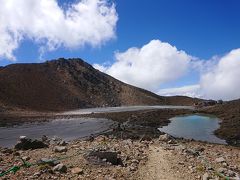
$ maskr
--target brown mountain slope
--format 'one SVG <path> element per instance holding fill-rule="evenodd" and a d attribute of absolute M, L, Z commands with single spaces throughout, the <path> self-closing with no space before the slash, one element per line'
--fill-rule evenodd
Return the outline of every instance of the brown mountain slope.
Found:
<path fill-rule="evenodd" d="M 170 98 L 161 97 L 148 91 L 125 84 L 95 69 L 90 65 L 80 59 L 69 59 L 67 60 L 62 58 L 60 59 L 37 64 L 15 64 L 0 68 L 0 104 L 10 107 L 19 108 L 42 111 L 58 111 L 90 107 L 109 106 L 132 105 L 148 105 L 171 104 L 191 105 L 198 100 L 184 97 Z"/>

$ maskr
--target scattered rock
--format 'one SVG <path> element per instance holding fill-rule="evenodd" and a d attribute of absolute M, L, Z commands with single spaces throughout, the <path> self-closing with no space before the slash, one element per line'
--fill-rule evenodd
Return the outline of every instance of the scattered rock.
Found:
<path fill-rule="evenodd" d="M 14 156 L 20 156 L 20 153 L 18 151 L 14 151 L 13 155 L 14 153 Z"/>
<path fill-rule="evenodd" d="M 49 141 L 48 140 L 48 137 L 45 135 L 42 136 L 42 141 L 45 142 Z"/>
<path fill-rule="evenodd" d="M 53 150 L 55 152 L 59 153 L 63 152 L 67 152 L 67 147 L 63 146 L 55 146 Z"/>
<path fill-rule="evenodd" d="M 130 139 L 126 139 L 128 140 L 123 140 L 123 142 L 122 143 L 129 146 L 132 145 L 132 140 Z"/>
<path fill-rule="evenodd" d="M 62 173 L 66 173 L 67 171 L 67 167 L 66 166 L 62 164 L 59 164 L 53 167 L 53 171 L 58 171 Z"/>
<path fill-rule="evenodd" d="M 217 163 L 221 163 L 226 162 L 224 158 L 222 157 L 218 157 L 220 158 L 216 158 L 215 160 Z"/>
<path fill-rule="evenodd" d="M 210 178 L 209 174 L 207 173 L 206 173 L 202 176 L 202 180 L 209 180 Z"/>
<path fill-rule="evenodd" d="M 129 169 L 131 171 L 135 171 L 136 169 L 136 167 L 134 166 L 130 166 Z"/>
<path fill-rule="evenodd" d="M 25 136 L 21 136 L 19 137 L 20 141 L 25 140 L 28 138 Z"/>
<path fill-rule="evenodd" d="M 63 140 L 57 144 L 60 146 L 66 146 L 68 143 Z"/>
<path fill-rule="evenodd" d="M 45 165 L 46 164 L 51 166 L 55 166 L 59 164 L 60 162 L 54 159 L 42 158 L 38 161 L 37 160 L 37 164 L 42 165 L 40 164 Z"/>
<path fill-rule="evenodd" d="M 202 152 L 206 149 L 200 146 L 196 147 L 195 150 L 199 152 Z"/>
<path fill-rule="evenodd" d="M 228 167 L 228 164 L 225 162 L 221 164 L 225 167 Z"/>
<path fill-rule="evenodd" d="M 78 167 L 74 167 L 76 168 L 72 168 L 71 171 L 73 174 L 83 174 L 83 169 Z"/>
<path fill-rule="evenodd" d="M 63 140 L 59 137 L 55 136 L 54 137 L 53 136 L 49 142 L 51 143 L 49 144 L 58 144 Z"/>
<path fill-rule="evenodd" d="M 229 177 L 235 177 L 236 175 L 237 174 L 233 171 L 229 170 L 228 169 L 227 174 Z"/>
<path fill-rule="evenodd" d="M 114 165 L 119 165 L 123 166 L 123 164 L 121 158 L 118 158 L 117 153 L 118 152 L 102 151 L 93 151 L 89 153 L 86 158 L 87 159 L 91 162 L 99 164 L 97 163 L 99 163 L 103 162 L 102 160 L 105 159 L 107 160 L 105 162 L 109 162 Z M 98 161 L 100 160 L 102 161 L 100 162 Z"/>
<path fill-rule="evenodd" d="M 0 151 L 4 154 L 12 154 L 13 152 L 13 150 L 8 148 L 5 148 Z"/>
<path fill-rule="evenodd" d="M 33 174 L 33 177 L 37 177 L 36 178 L 40 176 L 41 176 L 41 172 L 37 172 Z"/>
<path fill-rule="evenodd" d="M 24 156 L 20 159 L 24 159 L 22 160 L 27 161 L 31 159 L 29 156 Z"/>
<path fill-rule="evenodd" d="M 165 135 L 160 135 L 159 137 L 159 141 L 163 141 L 166 142 L 170 140 L 171 140 L 171 136 L 167 134 L 163 134 Z"/>
<path fill-rule="evenodd" d="M 195 156 L 199 156 L 201 154 L 199 152 L 193 149 L 186 149 L 185 152 L 189 155 Z"/>
<path fill-rule="evenodd" d="M 27 136 L 21 137 L 20 135 L 20 141 L 15 145 L 15 149 L 19 150 L 23 150 L 36 149 L 44 148 L 48 147 L 48 145 L 41 141 L 37 140 L 32 140 L 25 137 Z"/>
<path fill-rule="evenodd" d="M 219 168 L 217 171 L 220 173 L 224 173 L 228 170 L 225 168 Z"/>

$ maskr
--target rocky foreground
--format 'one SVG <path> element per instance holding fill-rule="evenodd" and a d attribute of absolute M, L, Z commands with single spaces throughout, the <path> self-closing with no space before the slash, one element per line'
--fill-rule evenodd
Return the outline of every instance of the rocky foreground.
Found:
<path fill-rule="evenodd" d="M 67 143 L 57 138 L 49 139 L 44 136 L 41 141 L 33 141 L 21 136 L 20 142 L 12 149 L 0 148 L 0 174 L 15 165 L 20 167 L 25 161 L 25 166 L 23 166 L 15 173 L 10 173 L 2 177 L 2 179 L 104 179 L 108 180 L 119 179 L 190 179 L 234 179 L 239 179 L 240 169 L 240 149 L 236 147 L 221 145 L 209 144 L 198 142 L 182 140 L 177 140 L 166 134 L 151 140 L 134 140 L 128 139 L 124 140 L 110 136 L 105 136 L 101 135 L 96 137 L 91 137 L 74 141 Z"/>

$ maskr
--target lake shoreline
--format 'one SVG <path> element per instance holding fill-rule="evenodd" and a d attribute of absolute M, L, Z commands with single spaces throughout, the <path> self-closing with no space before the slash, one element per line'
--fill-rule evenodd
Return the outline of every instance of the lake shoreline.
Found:
<path fill-rule="evenodd" d="M 38 121 L 49 121 L 49 119 L 68 118 L 80 118 L 84 117 L 97 118 L 104 118 L 109 119 L 115 121 L 118 125 L 125 124 L 126 126 L 126 121 L 128 126 L 124 129 L 117 127 L 113 129 L 115 130 L 109 133 L 119 138 L 124 136 L 126 138 L 138 139 L 145 138 L 154 138 L 158 137 L 161 133 L 156 129 L 162 126 L 166 126 L 170 122 L 169 119 L 177 116 L 189 114 L 206 114 L 213 115 L 219 118 L 224 121 L 226 119 L 222 119 L 219 113 L 210 112 L 208 109 L 199 109 L 195 110 L 185 109 L 150 109 L 148 110 L 142 110 L 127 112 L 120 112 L 100 113 L 96 113 L 77 115 L 59 115 L 59 113 L 46 113 L 30 112 L 24 113 L 26 112 L 17 113 L 19 112 L 11 113 L 1 113 L 0 116 L 1 120 L 0 121 L 1 126 L 8 126 L 20 124 L 25 123 L 30 123 Z M 229 138 L 229 136 L 225 136 L 226 130 L 222 131 L 224 123 L 220 123 L 220 128 L 213 133 L 218 137 L 227 141 L 228 144 L 235 146 L 240 146 L 240 142 L 236 140 L 235 142 L 233 138 Z"/>

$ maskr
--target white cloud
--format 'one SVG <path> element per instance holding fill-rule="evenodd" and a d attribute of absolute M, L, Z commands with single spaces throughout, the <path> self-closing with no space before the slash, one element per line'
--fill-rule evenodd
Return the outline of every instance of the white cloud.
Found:
<path fill-rule="evenodd" d="M 157 92 L 160 95 L 172 96 L 175 95 L 184 95 L 192 97 L 198 97 L 208 99 L 213 99 L 217 100 L 219 99 L 228 100 L 239 99 L 240 97 L 240 49 L 236 49 L 222 57 L 215 56 L 211 59 L 207 61 L 196 61 L 196 64 L 194 66 L 199 68 L 200 76 L 199 85 L 195 85 L 185 86 L 177 88 L 161 89 Z"/>
<path fill-rule="evenodd" d="M 201 98 L 200 85 L 196 84 L 198 85 L 181 86 L 183 87 L 173 88 L 161 89 L 156 93 L 163 96 L 176 96 L 174 95 L 185 96 Z"/>
<path fill-rule="evenodd" d="M 170 44 L 162 42 L 159 40 L 152 40 L 141 48 L 136 48 L 136 47 L 128 49 L 126 52 L 116 53 L 115 56 L 116 61 L 110 66 L 103 66 L 95 64 L 94 67 L 105 72 L 118 79 L 127 83 L 150 90 L 155 91 L 160 87 L 162 83 L 173 81 L 183 76 L 188 70 L 190 63 L 192 57 L 188 55 L 183 51 L 179 51 L 176 47 L 170 45 Z"/>
<path fill-rule="evenodd" d="M 219 59 L 219 61 L 217 65 L 212 67 L 210 71 L 206 74 L 202 74 L 200 81 L 201 90 L 204 96 L 204 97 L 208 98 L 219 99 L 230 100 L 240 98 L 240 49 L 235 49 L 223 57 Z"/>
<path fill-rule="evenodd" d="M 175 47 L 167 43 L 162 42 L 158 40 L 152 40 L 141 48 L 130 48 L 125 52 L 115 53 L 115 57 L 116 61 L 111 65 L 104 65 L 94 64 L 94 67 L 120 80 L 130 84 L 150 90 L 160 95 L 171 96 L 180 95 L 210 99 L 216 99 L 231 100 L 240 98 L 240 49 L 233 50 L 224 56 L 223 57 L 215 56 L 208 60 L 202 60 L 187 54 L 183 51 L 180 51 Z M 175 88 L 161 89 L 161 85 L 173 81 L 178 80 L 185 75 L 189 76 L 199 76 L 199 79 L 196 84 L 185 86 Z"/>
<path fill-rule="evenodd" d="M 13 52 L 20 46 L 21 40 L 27 38 L 37 42 L 41 46 L 40 51 L 43 52 L 47 50 L 53 50 L 61 46 L 68 48 L 72 48 L 81 47 L 85 45 L 98 46 L 115 37 L 115 29 L 118 18 L 114 4 L 109 4 L 108 0 L 80 0 L 73 4 L 71 4 L 64 10 L 58 5 L 57 0 L 0 0 L 0 46 L 0 57 L 3 57 L 14 60 L 15 59 Z"/>

